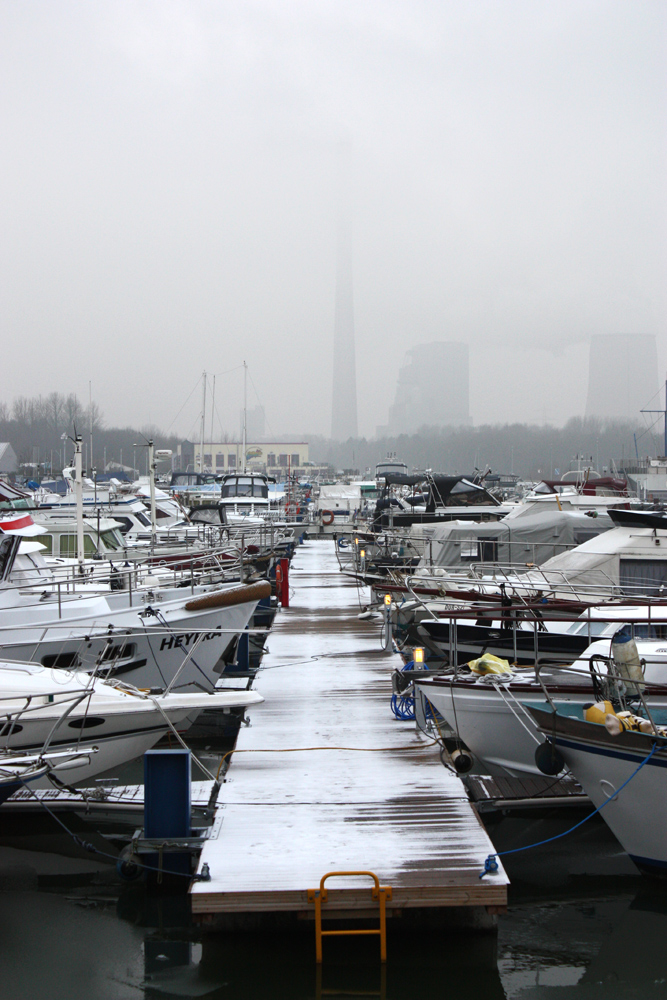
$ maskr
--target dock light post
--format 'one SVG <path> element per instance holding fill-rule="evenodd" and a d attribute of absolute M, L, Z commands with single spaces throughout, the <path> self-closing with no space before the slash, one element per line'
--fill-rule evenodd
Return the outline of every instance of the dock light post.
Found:
<path fill-rule="evenodd" d="M 413 659 L 414 663 L 417 668 L 424 668 L 424 647 L 416 647 L 413 651 Z"/>
<path fill-rule="evenodd" d="M 392 600 L 391 594 L 385 594 L 384 599 L 384 617 L 382 633 L 382 649 L 388 650 L 391 644 L 391 625 L 390 616 Z"/>

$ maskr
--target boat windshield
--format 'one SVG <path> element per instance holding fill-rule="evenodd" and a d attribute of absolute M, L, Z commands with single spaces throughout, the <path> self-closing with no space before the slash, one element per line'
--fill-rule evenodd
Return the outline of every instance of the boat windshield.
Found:
<path fill-rule="evenodd" d="M 222 488 L 222 498 L 243 497 L 268 498 L 268 487 L 263 480 L 252 477 L 235 477 L 225 481 Z"/>

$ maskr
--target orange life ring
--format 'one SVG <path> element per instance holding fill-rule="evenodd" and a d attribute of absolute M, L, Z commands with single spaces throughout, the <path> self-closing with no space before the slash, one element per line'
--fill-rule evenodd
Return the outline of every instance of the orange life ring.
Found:
<path fill-rule="evenodd" d="M 277 563 L 275 571 L 275 575 L 276 585 L 279 586 L 282 584 L 283 576 L 282 567 Z"/>
<path fill-rule="evenodd" d="M 334 515 L 333 511 L 327 510 L 322 510 L 322 525 L 331 525 L 334 521 Z"/>

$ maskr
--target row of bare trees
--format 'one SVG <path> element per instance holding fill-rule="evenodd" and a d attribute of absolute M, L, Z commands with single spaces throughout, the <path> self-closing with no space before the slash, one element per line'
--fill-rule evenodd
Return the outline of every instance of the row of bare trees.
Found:
<path fill-rule="evenodd" d="M 571 418 L 564 427 L 534 426 L 523 424 L 450 427 L 423 427 L 418 434 L 379 439 L 351 439 L 343 443 L 310 435 L 310 457 L 314 462 L 329 463 L 337 469 L 356 469 L 362 474 L 391 452 L 414 469 L 430 468 L 444 474 L 472 474 L 475 469 L 517 474 L 529 478 L 558 478 L 572 468 L 591 466 L 601 472 L 635 464 L 635 455 L 658 454 L 661 450 L 661 439 L 630 422 L 592 418 Z"/>
<path fill-rule="evenodd" d="M 84 443 L 84 465 L 89 471 L 94 467 L 100 472 L 112 463 L 144 471 L 146 449 L 142 447 L 148 437 L 153 437 L 158 448 L 177 448 L 179 438 L 167 437 L 156 427 L 132 428 L 108 428 L 97 404 L 93 402 L 91 407 L 83 405 L 74 393 L 65 394 L 53 392 L 46 396 L 16 397 L 11 404 L 0 402 L 0 440 L 11 443 L 18 458 L 21 472 L 34 479 L 57 474 L 72 460 L 73 440 L 76 431 L 82 435 Z M 93 444 L 91 455 L 90 444 L 91 423 Z"/>

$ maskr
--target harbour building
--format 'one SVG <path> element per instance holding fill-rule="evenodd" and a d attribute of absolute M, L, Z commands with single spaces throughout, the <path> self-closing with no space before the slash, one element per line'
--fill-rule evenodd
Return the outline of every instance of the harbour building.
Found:
<path fill-rule="evenodd" d="M 307 442 L 284 441 L 278 442 L 246 442 L 245 464 L 243 460 L 243 445 L 241 441 L 203 443 L 203 471 L 219 475 L 243 469 L 244 464 L 248 471 L 261 472 L 282 479 L 287 471 L 298 473 L 309 465 L 309 446 Z M 189 472 L 199 471 L 200 443 L 185 442 L 179 445 L 173 461 L 174 471 Z"/>

